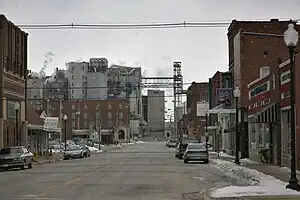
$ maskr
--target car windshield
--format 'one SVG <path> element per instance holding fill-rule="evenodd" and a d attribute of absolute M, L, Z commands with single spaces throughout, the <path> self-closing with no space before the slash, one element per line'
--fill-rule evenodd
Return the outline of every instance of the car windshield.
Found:
<path fill-rule="evenodd" d="M 20 147 L 13 147 L 11 148 L 2 148 L 0 152 L 1 155 L 6 154 L 22 153 L 23 153 L 23 149 Z"/>
<path fill-rule="evenodd" d="M 79 150 L 81 149 L 81 146 L 77 145 L 71 145 L 73 146 L 68 146 L 67 149 L 68 151 Z"/>
<path fill-rule="evenodd" d="M 205 146 L 201 144 L 190 144 L 188 147 L 189 150 L 206 150 Z"/>

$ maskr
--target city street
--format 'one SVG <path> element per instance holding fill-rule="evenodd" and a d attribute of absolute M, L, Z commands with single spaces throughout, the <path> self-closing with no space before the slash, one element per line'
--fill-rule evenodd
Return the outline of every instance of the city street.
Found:
<path fill-rule="evenodd" d="M 94 155 L 90 158 L 84 159 L 62 161 L 53 164 L 37 165 L 32 169 L 8 171 L 0 173 L 0 187 L 1 199 L 9 200 L 16 199 L 57 199 L 62 200 L 71 199 L 75 200 L 102 199 L 116 200 L 137 199 L 151 200 L 156 199 L 167 200 L 184 199 L 183 196 L 187 197 L 203 190 L 230 185 L 243 185 L 244 183 L 231 178 L 224 175 L 210 164 L 184 164 L 182 160 L 174 159 L 174 149 L 167 148 L 163 142 L 158 143 L 150 142 L 149 143 L 130 145 L 108 152 Z"/>

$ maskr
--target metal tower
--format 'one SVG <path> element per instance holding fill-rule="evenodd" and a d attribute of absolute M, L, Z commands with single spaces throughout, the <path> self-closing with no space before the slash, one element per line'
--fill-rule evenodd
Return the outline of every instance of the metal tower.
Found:
<path fill-rule="evenodd" d="M 173 74 L 174 82 L 173 80 L 174 96 L 174 122 L 175 136 L 177 136 L 177 107 L 182 104 L 183 83 L 183 79 L 181 67 L 181 62 L 174 62 L 173 65 Z"/>

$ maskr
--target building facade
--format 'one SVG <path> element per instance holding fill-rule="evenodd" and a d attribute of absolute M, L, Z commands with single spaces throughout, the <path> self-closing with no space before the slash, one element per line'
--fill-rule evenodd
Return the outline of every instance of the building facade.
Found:
<path fill-rule="evenodd" d="M 259 159 L 258 154 L 259 148 L 268 144 L 272 145 L 270 152 L 272 156 L 271 161 L 275 164 L 281 165 L 282 148 L 287 148 L 281 146 L 282 127 L 281 124 L 281 112 L 280 110 L 281 104 L 279 87 L 280 83 L 280 70 L 278 70 L 278 65 L 289 58 L 289 53 L 282 37 L 277 37 L 284 34 L 288 27 L 289 21 L 280 21 L 276 19 L 272 19 L 269 21 L 239 21 L 233 20 L 228 29 L 229 59 L 229 70 L 234 74 L 234 85 L 237 85 L 241 91 L 241 96 L 238 103 L 240 109 L 246 111 L 241 115 L 248 124 L 248 128 L 244 127 L 240 130 L 242 135 L 247 136 L 240 140 L 248 141 L 248 149 L 240 149 L 243 151 L 249 151 L 249 156 L 254 159 Z M 300 50 L 299 44 L 295 49 L 296 53 Z M 299 31 L 299 26 L 295 24 L 295 28 Z M 241 119 L 241 123 L 246 123 Z"/>
<path fill-rule="evenodd" d="M 86 74 L 87 74 L 89 67 L 89 63 L 87 62 L 69 62 L 65 65 L 67 65 L 68 83 L 70 84 L 69 91 L 68 93 L 69 99 L 76 100 L 81 100 L 86 99 L 87 93 L 87 84 L 88 86 L 87 80 L 88 78 Z"/>
<path fill-rule="evenodd" d="M 163 138 L 165 137 L 165 95 L 164 91 L 158 90 L 148 90 L 148 101 L 147 99 L 148 107 L 148 133 L 147 131 L 148 136 L 152 138 L 156 137 Z"/>
<path fill-rule="evenodd" d="M 0 87 L 0 147 L 16 145 L 27 144 L 27 136 L 26 125 L 27 121 L 26 110 L 26 92 L 25 90 L 26 86 L 27 64 L 27 40 L 28 34 L 21 30 L 10 21 L 3 15 L 0 15 Z M 17 113 L 15 110 L 16 103 L 19 103 L 20 107 Z M 19 126 L 15 126 L 17 122 Z"/>
<path fill-rule="evenodd" d="M 197 116 L 197 103 L 202 102 L 206 104 L 208 104 L 209 95 L 208 94 L 209 85 L 208 82 L 204 82 L 200 83 L 193 82 L 188 88 L 187 93 L 187 108 L 188 126 L 187 128 L 189 137 L 195 137 L 199 139 L 204 136 L 205 130 L 205 117 L 201 116 Z"/>
<path fill-rule="evenodd" d="M 87 71 L 86 75 L 87 75 L 86 99 L 91 100 L 102 100 L 107 99 L 107 78 L 108 60 L 105 58 L 90 58 L 88 71 Z"/>

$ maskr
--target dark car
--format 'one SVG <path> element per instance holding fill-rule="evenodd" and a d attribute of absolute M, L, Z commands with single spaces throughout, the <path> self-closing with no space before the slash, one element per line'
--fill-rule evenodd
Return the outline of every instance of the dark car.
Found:
<path fill-rule="evenodd" d="M 177 147 L 177 155 L 174 156 L 178 158 L 178 159 L 182 159 L 185 151 L 186 151 L 187 147 L 189 143 L 199 143 L 199 141 L 195 139 L 184 139 L 180 141 Z"/>
<path fill-rule="evenodd" d="M 79 145 L 70 145 L 70 147 L 69 145 L 64 153 L 64 158 L 65 160 L 77 158 L 84 158 L 84 152 L 81 146 Z"/>
<path fill-rule="evenodd" d="M 0 152 L 0 168 L 1 170 L 5 170 L 11 168 L 19 168 L 24 169 L 25 167 L 32 168 L 33 156 L 33 154 L 24 146 L 15 146 L 13 147 L 6 147 L 1 149 Z"/>
<path fill-rule="evenodd" d="M 82 148 L 84 157 L 90 157 L 91 156 L 90 151 L 87 145 L 83 144 L 82 143 L 81 148 Z"/>

